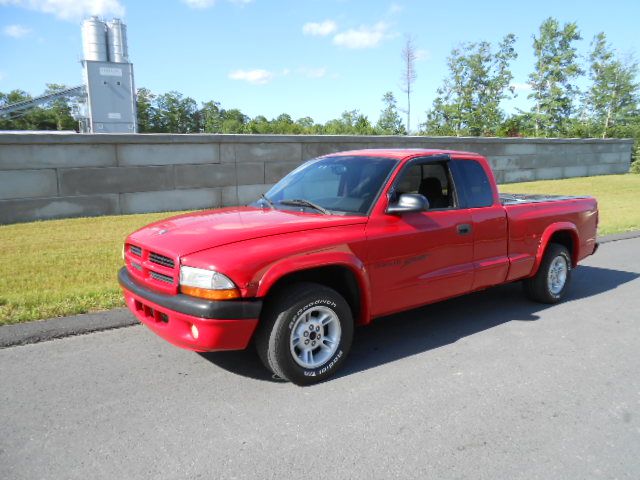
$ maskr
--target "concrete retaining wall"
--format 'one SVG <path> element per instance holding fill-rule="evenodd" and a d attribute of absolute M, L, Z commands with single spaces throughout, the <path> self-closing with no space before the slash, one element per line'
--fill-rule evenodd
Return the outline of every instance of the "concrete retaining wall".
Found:
<path fill-rule="evenodd" d="M 42 219 L 192 209 L 243 204 L 254 200 L 280 178 L 304 161 L 323 154 L 349 149 L 402 147 L 409 148 L 444 148 L 477 152 L 489 158 L 499 183 L 628 172 L 633 141 L 616 139 L 594 140 L 428 137 L 292 136 L 256 135 L 166 135 L 159 134 L 128 135 L 106 134 L 99 135 L 17 134 L 0 134 L 0 224 Z"/>

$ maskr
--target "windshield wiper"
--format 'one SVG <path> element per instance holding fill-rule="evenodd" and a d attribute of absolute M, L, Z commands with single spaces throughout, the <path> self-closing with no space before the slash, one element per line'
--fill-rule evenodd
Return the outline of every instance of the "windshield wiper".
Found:
<path fill-rule="evenodd" d="M 271 209 L 276 209 L 275 205 L 265 194 L 261 194 L 260 197 L 263 200 L 268 204 Z"/>
<path fill-rule="evenodd" d="M 305 206 L 310 207 L 326 215 L 330 215 L 329 211 L 321 206 L 314 203 L 308 200 L 302 199 L 285 199 L 287 200 L 282 200 L 278 203 L 285 205 L 300 206 Z"/>

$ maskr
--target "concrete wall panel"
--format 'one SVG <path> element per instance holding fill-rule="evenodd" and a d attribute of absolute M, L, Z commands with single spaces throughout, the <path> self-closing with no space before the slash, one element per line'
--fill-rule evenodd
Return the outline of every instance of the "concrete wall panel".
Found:
<path fill-rule="evenodd" d="M 536 180 L 541 180 L 558 179 L 563 178 L 564 172 L 564 167 L 547 167 L 535 169 L 535 176 Z"/>
<path fill-rule="evenodd" d="M 238 198 L 238 186 L 232 186 L 222 187 L 221 192 L 221 206 L 226 207 L 236 206 L 239 205 Z"/>
<path fill-rule="evenodd" d="M 214 208 L 221 206 L 221 188 L 207 188 L 205 189 L 186 189 L 165 191 L 147 192 L 127 193 L 121 194 L 120 203 L 122 213 L 140 213 Z"/>
<path fill-rule="evenodd" d="M 39 145 L 22 144 L 18 145 L 11 144 L 7 145 L 0 144 L 0 170 L 17 169 L 31 169 L 50 168 L 112 166 L 116 165 L 115 145 L 77 145 L 73 144 L 67 145 L 63 144 Z"/>
<path fill-rule="evenodd" d="M 510 183 L 521 182 L 532 181 L 536 179 L 536 171 L 533 169 L 522 169 L 518 170 L 512 170 L 504 172 L 504 183 Z"/>
<path fill-rule="evenodd" d="M 237 184 L 240 185 L 246 185 L 261 184 L 265 183 L 265 162 L 244 162 L 236 166 Z"/>
<path fill-rule="evenodd" d="M 27 198 L 56 196 L 58 192 L 56 171 L 52 169 L 40 170 L 0 171 L 0 200 L 16 198 Z"/>
<path fill-rule="evenodd" d="M 151 167 L 125 167 L 89 168 L 59 169 L 59 175 L 60 191 L 61 195 L 85 195 L 97 193 L 115 193 L 138 192 L 173 189 L 173 166 L 153 166 Z"/>
<path fill-rule="evenodd" d="M 365 142 L 353 143 L 316 142 L 314 143 L 304 143 L 302 146 L 302 160 L 305 161 L 320 156 L 341 151 L 362 149 L 365 148 L 374 148 L 391 147 L 388 145 L 382 145 L 374 143 Z"/>
<path fill-rule="evenodd" d="M 603 175 L 616 173 L 615 165 L 611 164 L 602 164 L 598 165 L 588 165 L 588 176 Z"/>
<path fill-rule="evenodd" d="M 564 171 L 563 178 L 582 177 L 588 175 L 588 166 L 584 165 L 580 165 L 576 166 L 569 166 L 563 167 Z"/>
<path fill-rule="evenodd" d="M 117 193 L 104 195 L 79 196 L 71 197 L 55 197 L 36 199 L 0 200 L 0 223 L 5 224 L 27 221 L 77 217 L 111 215 L 120 213 Z"/>
<path fill-rule="evenodd" d="M 236 163 L 251 162 L 255 162 L 260 161 L 265 162 L 302 161 L 302 147 L 300 143 L 286 143 L 278 144 L 270 143 L 248 144 L 239 143 L 235 145 L 235 155 Z"/>
<path fill-rule="evenodd" d="M 175 188 L 221 187 L 236 184 L 236 169 L 234 164 L 210 164 L 206 165 L 175 165 Z"/>
<path fill-rule="evenodd" d="M 118 145 L 117 149 L 118 165 L 125 166 L 150 165 L 204 164 L 215 163 L 220 163 L 219 145 L 215 144 L 186 144 L 130 144 Z"/>

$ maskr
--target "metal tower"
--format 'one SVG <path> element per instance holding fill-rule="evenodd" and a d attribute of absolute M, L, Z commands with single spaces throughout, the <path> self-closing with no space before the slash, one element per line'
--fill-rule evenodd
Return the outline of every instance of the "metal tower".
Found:
<path fill-rule="evenodd" d="M 27 109 L 60 97 L 74 97 L 78 99 L 74 111 L 74 117 L 79 121 L 81 133 L 137 133 L 136 104 L 136 96 L 133 73 L 133 65 L 129 62 L 126 32 L 126 25 L 119 19 L 113 19 L 107 23 L 97 17 L 93 17 L 84 21 L 82 26 L 83 56 L 82 60 L 84 84 L 29 100 L 0 107 L 0 115 L 5 115 Z"/>

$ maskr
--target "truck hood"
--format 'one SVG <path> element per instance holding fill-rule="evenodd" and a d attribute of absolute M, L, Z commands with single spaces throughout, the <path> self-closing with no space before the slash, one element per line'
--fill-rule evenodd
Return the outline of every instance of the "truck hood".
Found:
<path fill-rule="evenodd" d="M 293 211 L 264 209 L 252 207 L 237 207 L 180 215 L 150 224 L 131 234 L 126 241 L 158 253 L 171 257 L 188 255 L 203 250 L 228 244 L 267 236 L 298 232 L 306 230 L 366 223 L 367 217 L 329 215 L 305 213 Z"/>

